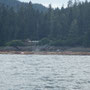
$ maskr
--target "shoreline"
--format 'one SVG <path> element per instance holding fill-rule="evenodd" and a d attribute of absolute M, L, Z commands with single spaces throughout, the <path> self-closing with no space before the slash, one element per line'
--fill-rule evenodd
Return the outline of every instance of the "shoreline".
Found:
<path fill-rule="evenodd" d="M 12 54 L 10 55 L 14 54 L 27 55 L 90 55 L 90 52 L 76 52 L 68 51 L 58 52 L 54 51 L 56 52 L 45 51 L 41 51 L 37 52 L 33 51 L 0 51 L 0 54 Z"/>
<path fill-rule="evenodd" d="M 37 55 L 90 55 L 90 48 L 80 47 L 55 47 L 47 46 L 49 47 L 45 46 L 31 46 L 17 47 L 21 50 L 19 50 L 14 47 L 10 47 L 6 46 L 7 47 L 0 47 L 0 54 L 17 54 L 26 55 L 24 54 L 28 55 L 32 55 L 30 54 Z"/>

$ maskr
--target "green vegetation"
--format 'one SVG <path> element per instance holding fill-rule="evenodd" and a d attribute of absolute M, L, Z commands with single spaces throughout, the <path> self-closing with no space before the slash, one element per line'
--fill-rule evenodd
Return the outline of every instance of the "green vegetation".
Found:
<path fill-rule="evenodd" d="M 15 47 L 20 46 L 24 46 L 24 43 L 20 40 L 13 40 L 5 44 L 8 46 L 12 46 Z"/>
<path fill-rule="evenodd" d="M 12 41 L 14 40 L 24 40 L 28 39 L 32 41 L 35 40 L 36 42 L 36 40 L 40 41 L 40 45 L 44 45 L 46 44 L 54 46 L 81 46 L 90 47 L 90 2 L 84 1 L 86 2 L 76 2 L 76 0 L 73 4 L 72 0 L 69 0 L 67 7 L 67 8 L 62 7 L 60 10 L 59 8 L 53 9 L 51 5 L 49 7 L 47 11 L 45 12 L 41 12 L 38 10 L 34 9 L 32 4 L 31 2 L 25 5 L 22 5 L 17 11 L 12 8 L 6 6 L 2 4 L 0 4 L 0 46 L 4 46 L 7 42 L 11 42 L 9 44 L 10 46 L 19 45 L 21 46 L 23 44 L 19 41 L 19 43 L 16 41 Z"/>
<path fill-rule="evenodd" d="M 49 45 L 50 41 L 48 38 L 43 38 L 43 39 L 39 41 L 39 45 Z"/>

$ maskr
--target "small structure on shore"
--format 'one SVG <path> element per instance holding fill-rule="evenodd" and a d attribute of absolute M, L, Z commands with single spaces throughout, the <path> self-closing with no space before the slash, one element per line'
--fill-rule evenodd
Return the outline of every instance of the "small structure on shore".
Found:
<path fill-rule="evenodd" d="M 38 44 L 40 42 L 36 40 L 31 41 L 33 40 L 27 39 L 25 41 L 25 45 L 28 46 L 34 46 Z"/>

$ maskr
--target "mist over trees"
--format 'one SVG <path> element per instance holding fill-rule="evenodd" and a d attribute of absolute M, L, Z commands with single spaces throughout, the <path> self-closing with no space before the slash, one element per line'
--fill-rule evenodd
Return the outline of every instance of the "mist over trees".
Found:
<path fill-rule="evenodd" d="M 76 2 L 76 0 L 73 4 L 71 0 L 68 3 L 67 8 L 62 7 L 60 10 L 59 8 L 53 9 L 51 5 L 49 7 L 47 11 L 46 12 L 42 12 L 38 10 L 34 9 L 31 2 L 28 4 L 24 6 L 21 6 L 17 11 L 12 8 L 9 8 L 9 7 L 2 4 L 0 4 L 0 46 L 4 46 L 7 42 L 14 40 L 23 40 L 27 39 L 34 40 L 46 40 L 49 42 L 46 44 L 57 46 L 84 46 L 89 47 L 90 45 L 90 2 L 87 1 L 83 2 Z"/>

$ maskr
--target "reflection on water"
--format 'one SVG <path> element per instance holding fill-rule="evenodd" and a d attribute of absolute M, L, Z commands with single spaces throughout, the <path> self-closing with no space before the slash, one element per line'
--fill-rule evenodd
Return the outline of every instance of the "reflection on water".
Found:
<path fill-rule="evenodd" d="M 50 55 L 0 55 L 0 90 L 90 90 L 90 56 L 74 56 Z"/>

